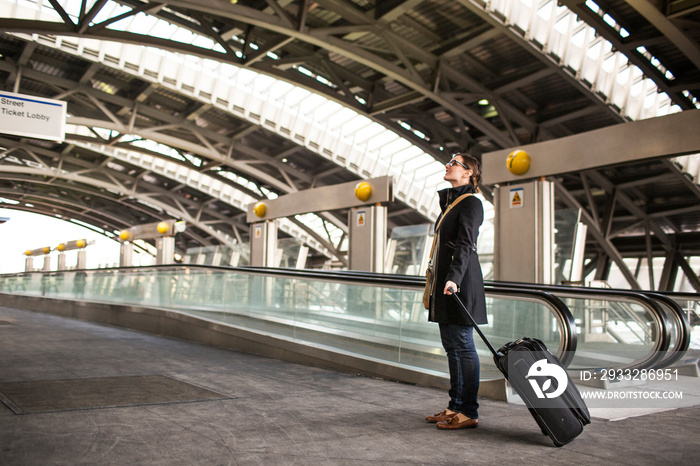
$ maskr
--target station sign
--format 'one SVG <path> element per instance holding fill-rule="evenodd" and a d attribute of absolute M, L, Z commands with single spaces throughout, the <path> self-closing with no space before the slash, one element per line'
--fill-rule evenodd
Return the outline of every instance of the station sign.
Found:
<path fill-rule="evenodd" d="M 65 139 L 65 132 L 67 105 L 66 101 L 47 99 L 39 97 L 6 92 L 0 92 L 0 133 L 50 140 L 61 142 Z"/>

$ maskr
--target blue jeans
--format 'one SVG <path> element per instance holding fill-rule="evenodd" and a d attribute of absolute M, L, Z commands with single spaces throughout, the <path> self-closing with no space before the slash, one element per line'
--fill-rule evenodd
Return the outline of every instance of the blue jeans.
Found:
<path fill-rule="evenodd" d="M 448 409 L 465 415 L 473 419 L 478 419 L 478 407 L 477 396 L 479 387 L 480 363 L 475 347 L 473 337 L 473 327 L 449 324 L 439 324 L 440 333 L 443 346 L 447 354 L 450 377 L 450 388 L 449 392 L 450 400 Z"/>

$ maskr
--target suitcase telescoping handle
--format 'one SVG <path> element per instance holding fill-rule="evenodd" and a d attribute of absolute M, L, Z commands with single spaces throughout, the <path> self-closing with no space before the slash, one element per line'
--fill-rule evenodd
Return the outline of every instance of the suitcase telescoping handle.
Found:
<path fill-rule="evenodd" d="M 486 345 L 493 354 L 495 356 L 499 356 L 499 354 L 489 341 L 476 323 L 459 296 L 458 296 L 456 291 L 452 288 L 449 288 L 449 291 L 451 291 L 452 295 L 450 295 L 454 297 L 458 304 L 466 315 L 468 320 L 471 324 L 476 330 Z"/>

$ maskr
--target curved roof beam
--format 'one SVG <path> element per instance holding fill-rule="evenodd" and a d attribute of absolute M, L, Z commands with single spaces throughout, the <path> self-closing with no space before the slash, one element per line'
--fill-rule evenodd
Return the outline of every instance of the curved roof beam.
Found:
<path fill-rule="evenodd" d="M 671 108 L 674 104 L 684 106 L 688 103 L 687 99 L 679 99 L 676 94 L 669 93 L 663 98 L 657 98 L 650 106 L 646 100 L 651 96 L 665 90 L 658 82 L 645 86 L 645 92 L 640 92 L 634 85 L 648 78 L 644 74 L 644 69 L 629 70 L 630 64 L 639 65 L 625 48 L 617 47 L 615 43 L 603 43 L 593 40 L 601 26 L 601 22 L 591 20 L 594 15 L 581 14 L 583 10 L 591 11 L 578 0 L 534 1 L 529 6 L 522 2 L 487 2 L 483 4 L 469 0 L 456 0 L 461 4 L 476 13 L 510 37 L 526 44 L 526 48 L 540 57 L 543 62 L 554 68 L 564 77 L 579 84 L 593 102 L 613 110 L 623 119 L 640 119 L 658 116 L 675 111 Z M 575 16 L 579 14 L 586 24 Z M 629 75 L 627 84 L 623 78 Z"/>
<path fill-rule="evenodd" d="M 90 172 L 98 171 L 97 169 L 89 170 L 82 173 L 71 173 L 56 167 L 42 166 L 12 165 L 3 164 L 0 167 L 0 173 L 3 173 L 6 179 L 12 179 L 12 175 L 27 175 L 50 180 L 61 179 L 117 193 L 125 197 L 132 198 L 153 206 L 172 218 L 181 219 L 209 234 L 224 245 L 232 242 L 231 237 L 200 221 L 181 206 L 170 204 L 159 199 L 165 195 L 172 197 L 172 193 L 160 192 L 154 186 L 151 192 L 138 192 L 138 179 L 114 172 L 108 173 L 102 172 L 108 176 L 108 181 L 89 176 Z M 209 243 L 201 239 L 200 240 L 205 246 Z M 222 217 L 222 221 L 228 220 Z"/>
<path fill-rule="evenodd" d="M 69 221 L 75 219 L 89 225 L 94 230 L 98 230 L 97 225 L 104 225 L 98 232 L 109 238 L 116 238 L 115 232 L 131 225 L 125 218 L 97 209 L 86 208 L 84 204 L 77 202 L 72 202 L 59 197 L 37 193 L 18 193 L 17 189 L 0 188 L 0 197 L 14 200 L 20 203 L 12 208 L 47 215 L 51 212 L 58 213 L 63 217 L 67 217 Z M 12 180 L 30 184 L 41 183 L 32 177 L 25 178 L 14 178 Z M 40 204 L 43 208 L 34 208 Z"/>
<path fill-rule="evenodd" d="M 112 44 L 78 39 L 79 46 L 63 39 L 34 36 L 35 41 L 93 61 L 109 56 L 113 58 L 104 63 L 121 70 L 229 112 L 235 116 L 272 131 L 295 143 L 303 142 L 304 147 L 342 166 L 362 178 L 393 175 L 396 181 L 396 197 L 430 219 L 436 219 L 439 210 L 433 202 L 434 190 L 442 181 L 443 165 L 416 146 L 357 112 L 306 90 L 254 71 L 218 64 L 215 69 L 201 69 L 206 63 L 201 62 L 191 67 L 191 60 L 183 62 L 176 56 L 137 46 Z M 234 162 L 212 145 L 188 143 L 181 148 L 252 174 L 257 173 L 250 164 Z M 231 139 L 218 134 L 207 134 L 206 130 L 186 121 L 163 114 L 158 117 L 189 127 L 219 144 L 231 145 Z M 98 93 L 95 89 L 84 87 L 79 91 L 106 100 L 121 101 L 124 107 L 132 106 L 135 111 L 147 113 L 155 111 L 146 107 L 138 107 L 122 98 Z M 127 121 L 123 121 L 113 114 L 109 121 L 99 121 L 101 125 L 121 132 L 131 130 Z M 168 141 L 169 136 L 149 133 L 147 128 L 132 128 L 134 132 L 169 145 L 177 141 Z M 31 70 L 22 71 L 27 77 L 60 83 L 60 79 Z M 285 194 L 296 189 L 267 176 L 266 180 Z M 70 123 L 91 126 L 90 121 L 72 117 Z M 423 169 L 415 171 L 406 170 L 414 159 Z M 63 83 L 73 92 L 77 92 L 76 83 Z M 249 153 L 253 150 L 240 145 L 237 149 Z"/>
<path fill-rule="evenodd" d="M 170 37 L 157 37 L 152 45 L 215 58 L 220 61 L 237 62 L 253 65 L 263 52 L 269 53 L 276 47 L 270 46 L 258 52 L 246 49 L 254 44 L 245 41 L 240 45 L 228 40 L 234 33 L 218 30 L 199 12 L 254 27 L 263 28 L 276 34 L 321 48 L 331 53 L 338 53 L 412 89 L 407 95 L 412 99 L 429 98 L 477 128 L 502 147 L 516 146 L 514 122 L 532 133 L 538 126 L 533 120 L 499 99 L 494 92 L 450 68 L 440 56 L 429 52 L 392 32 L 388 21 L 398 14 L 391 14 L 379 19 L 374 18 L 374 11 L 363 12 L 351 5 L 332 0 L 320 0 L 314 3 L 352 23 L 347 26 L 314 29 L 299 21 L 306 17 L 306 10 L 294 18 L 277 3 L 270 0 L 271 8 L 262 11 L 240 5 L 223 4 L 219 2 L 178 0 L 167 2 L 165 8 L 157 8 L 158 15 L 202 35 L 210 37 L 220 51 L 216 52 L 196 46 L 194 38 L 189 43 L 170 41 Z M 529 52 L 540 56 L 543 62 L 553 64 L 562 76 L 571 77 L 570 69 L 574 69 L 576 79 L 588 90 L 584 93 L 594 102 L 626 116 L 628 108 L 632 108 L 631 118 L 652 116 L 649 111 L 642 111 L 649 104 L 619 105 L 630 100 L 645 100 L 652 92 L 648 85 L 640 99 L 635 99 L 636 87 L 611 85 L 628 60 L 614 59 L 617 67 L 611 71 L 599 66 L 589 73 L 583 73 L 575 59 L 567 61 L 565 55 L 576 55 L 579 51 L 572 51 L 571 35 L 575 22 L 566 33 L 559 32 L 558 22 L 542 16 L 539 11 L 556 8 L 555 2 L 536 2 L 531 6 L 518 2 L 489 2 L 482 4 L 468 0 L 458 0 L 461 5 L 485 19 L 489 24 L 518 42 L 523 43 Z M 53 34 L 75 35 L 76 30 L 85 35 L 103 39 L 148 43 L 149 37 L 136 38 L 131 32 L 104 28 L 117 25 L 109 15 L 115 13 L 103 7 L 105 14 L 90 27 L 85 26 L 97 14 L 85 15 L 75 20 L 84 26 L 78 29 L 68 13 L 62 12 L 63 24 L 46 25 Z M 451 80 L 478 96 L 493 100 L 504 119 L 506 132 L 496 128 L 459 101 L 450 97 L 442 80 Z M 316 57 L 326 68 L 338 91 L 316 87 L 315 91 L 324 92 L 332 98 L 356 107 L 364 107 L 370 115 L 373 107 L 386 108 L 380 101 L 359 105 L 342 81 L 332 79 L 336 65 L 320 57 Z M 383 41 L 380 54 L 337 36 L 359 36 L 369 34 Z M 591 92 L 591 79 L 583 74 L 605 75 L 606 86 L 599 86 Z M 144 10 L 144 4 L 136 0 L 122 0 L 134 7 L 133 12 L 123 14 L 128 16 Z M 268 63 L 263 67 L 267 73 L 289 76 Z M 21 21 L 7 23 L 8 30 L 22 30 Z M 549 46 L 554 43 L 566 46 L 564 53 Z M 666 105 L 663 101 L 652 105 L 651 113 Z M 540 127 L 537 132 L 539 138 L 547 138 L 545 129 Z M 610 88 L 622 97 L 605 94 Z M 583 51 L 584 56 L 593 53 L 590 48 Z M 425 150 L 437 156 L 435 148 Z M 31 26 L 36 30 L 41 25 L 34 22 Z M 607 97 L 602 103 L 597 95 Z M 384 118 L 376 119 L 390 125 Z"/>
<path fill-rule="evenodd" d="M 282 11 L 276 8 L 274 14 L 268 14 L 245 6 L 207 1 L 203 2 L 171 1 L 168 5 L 216 15 L 257 27 L 262 27 L 274 32 L 324 49 L 333 53 L 340 53 L 397 81 L 422 95 L 440 104 L 482 131 L 503 148 L 513 146 L 516 142 L 468 107 L 461 104 L 456 100 L 432 91 L 430 84 L 421 79 L 410 64 L 409 60 L 417 59 L 434 68 L 439 64 L 439 58 L 384 30 L 384 22 L 374 20 L 351 7 L 346 7 L 338 2 L 326 2 L 325 7 L 333 11 L 340 10 L 346 19 L 359 23 L 387 40 L 388 48 L 404 58 L 402 65 L 398 65 L 380 55 L 373 53 L 334 36 L 346 32 L 332 28 L 314 31 L 306 27 L 300 28 L 290 22 L 286 15 L 275 16 Z M 34 21 L 11 20 L 4 24 L 3 30 L 18 32 L 33 33 L 41 31 L 60 36 L 79 36 L 136 44 L 146 44 L 163 49 L 209 58 L 238 65 L 241 61 L 231 49 L 219 52 L 154 36 L 103 28 L 93 30 L 89 28 L 79 34 L 73 22 L 68 20 L 68 14 L 63 12 L 63 24 L 55 22 L 38 23 Z M 200 33 L 215 37 L 213 41 L 221 45 L 224 41 L 214 31 L 199 27 Z M 492 94 L 486 88 L 472 80 L 478 91 L 485 99 Z M 458 80 L 467 79 L 445 66 L 444 74 Z M 351 96 L 346 96 L 345 103 L 358 107 Z M 522 121 L 534 127 L 534 123 L 522 114 Z M 332 92 L 329 96 L 337 100 L 339 96 Z M 521 116 L 519 111 L 512 109 L 513 115 Z M 133 2 L 139 7 L 141 2 Z M 410 50 L 402 51 L 407 46 Z"/>
<path fill-rule="evenodd" d="M 163 156 L 151 155 L 144 154 L 138 151 L 120 147 L 114 147 L 94 142 L 75 142 L 75 144 L 139 167 L 153 172 L 183 184 L 224 202 L 238 209 L 243 213 L 247 211 L 247 206 L 260 199 L 243 192 L 240 187 L 224 179 L 217 179 L 209 175 L 198 172 Z M 305 243 L 328 256 L 334 255 L 339 258 L 343 255 L 331 242 L 294 218 L 288 219 L 279 219 L 281 230 Z"/>
<path fill-rule="evenodd" d="M 111 66 L 230 113 L 304 147 L 364 178 L 393 175 L 397 183 L 397 198 L 412 206 L 432 220 L 436 218 L 439 210 L 432 201 L 434 190 L 442 181 L 443 165 L 417 147 L 352 109 L 293 85 L 251 70 L 219 64 L 214 69 L 202 70 L 203 63 L 182 62 L 181 57 L 138 46 L 88 42 L 79 38 L 80 44 L 77 54 L 91 61 L 107 55 L 118 59 L 107 62 Z M 296 188 L 256 170 L 252 164 L 232 160 L 224 151 L 232 142 L 230 138 L 195 126 L 192 122 L 144 106 L 138 107 L 125 99 L 100 93 L 92 88 L 82 87 L 79 91 L 109 101 L 119 102 L 123 106 L 190 129 L 207 138 L 212 144 L 199 144 L 176 140 L 159 132 L 159 128 L 130 128 L 127 121 L 92 121 L 69 117 L 69 123 L 88 126 L 99 125 L 122 132 L 132 132 L 168 145 L 180 148 L 232 167 L 268 183 L 283 193 L 293 192 Z M 74 44 L 57 38 L 45 44 L 76 55 Z M 268 158 L 245 146 L 236 146 L 235 150 L 256 160 Z M 413 159 L 425 169 L 418 171 L 407 170 Z M 28 69 L 25 75 L 34 77 L 36 73 Z M 57 81 L 54 77 L 44 76 L 45 80 Z M 422 191 L 428 191 L 430 195 L 421 197 Z M 44 37 L 38 37 L 38 42 L 44 44 Z M 99 47 L 97 57 L 92 47 Z"/>
<path fill-rule="evenodd" d="M 72 81 L 61 79 L 32 70 L 27 70 L 22 73 L 25 77 L 56 86 L 57 85 L 69 90 L 58 96 L 76 95 L 82 94 L 86 96 L 101 109 L 108 118 L 107 120 L 68 116 L 67 123 L 75 126 L 74 133 L 66 135 L 66 140 L 75 142 L 87 140 L 99 147 L 107 145 L 128 146 L 117 142 L 117 139 L 111 141 L 99 140 L 95 137 L 94 128 L 102 128 L 120 133 L 120 137 L 127 133 L 191 153 L 233 168 L 238 172 L 248 175 L 250 180 L 259 180 L 283 193 L 295 192 L 295 187 L 256 168 L 255 164 L 261 160 L 268 160 L 270 157 L 244 145 L 236 145 L 234 150 L 250 160 L 236 160 L 231 158 L 231 154 L 221 152 L 235 142 L 230 137 L 209 131 L 195 126 L 193 122 L 183 117 L 175 117 L 169 113 L 144 106 L 139 106 L 138 102 L 104 93 Z M 311 247 L 328 256 L 335 255 L 339 257 L 344 256 L 330 240 L 318 234 L 314 228 L 306 225 L 295 219 L 283 222 L 282 230 L 308 243 Z M 133 118 L 138 112 L 158 120 L 168 122 L 167 127 L 141 128 L 133 125 Z M 198 143 L 171 136 L 160 131 L 180 127 L 196 135 Z M 330 222 L 339 230 L 347 232 L 347 226 L 328 213 L 319 213 L 321 217 Z M 130 111 L 122 117 L 115 115 L 106 109 L 106 103 L 118 105 Z M 245 199 L 248 203 L 255 202 L 261 198 L 261 189 L 256 188 L 257 195 Z M 243 211 L 247 209 L 247 205 L 233 205 Z M 134 147 L 131 151 L 135 155 L 139 149 Z M 85 127 L 86 131 L 81 131 L 79 127 Z M 197 74 L 193 73 L 192 78 L 196 79 Z M 0 67 L 8 67 L 0 63 Z M 164 161 L 169 159 L 163 155 Z M 242 189 L 250 193 L 254 191 Z M 320 227 L 324 231 L 328 227 Z"/>
<path fill-rule="evenodd" d="M 26 77 L 70 89 L 62 95 L 73 95 L 84 94 L 110 117 L 106 120 L 99 120 L 70 116 L 67 123 L 76 125 L 72 134 L 68 134 L 66 140 L 79 144 L 90 144 L 90 148 L 100 151 L 107 156 L 114 147 L 123 147 L 130 153 L 129 162 L 140 159 L 139 148 L 128 149 L 128 144 L 118 143 L 116 139 L 108 143 L 95 137 L 94 128 L 101 128 L 115 131 L 119 133 L 130 131 L 132 135 L 137 135 L 149 140 L 199 155 L 224 165 L 230 166 L 241 172 L 275 187 L 282 192 L 290 192 L 297 189 L 257 169 L 254 164 L 269 157 L 243 145 L 237 146 L 235 151 L 251 157 L 249 161 L 231 159 L 229 154 L 224 155 L 214 147 L 224 144 L 231 144 L 231 138 L 196 127 L 193 123 L 185 118 L 177 118 L 165 112 L 158 111 L 144 106 L 138 107 L 137 102 L 99 92 L 89 87 L 81 86 L 74 82 L 59 79 L 28 69 L 24 74 Z M 106 103 L 115 104 L 146 114 L 159 120 L 171 122 L 169 128 L 180 126 L 189 131 L 196 133 L 201 144 L 197 144 L 159 132 L 159 128 L 145 129 L 135 127 L 106 109 Z M 282 231 L 298 238 L 326 256 L 337 256 L 340 261 L 344 260 L 343 254 L 331 240 L 320 235 L 316 230 L 325 231 L 327 227 L 313 228 L 294 218 L 280 222 Z M 259 187 L 255 197 L 247 196 L 244 202 L 240 202 L 234 206 L 245 212 L 249 203 L 259 200 L 261 196 Z M 341 230 L 346 231 L 347 227 L 330 214 L 322 213 L 323 217 L 332 222 Z M 178 169 L 204 176 L 183 165 Z M 239 191 L 255 192 L 243 188 L 239 185 L 235 185 Z M 167 163 L 176 163 L 165 156 L 160 156 Z M 194 189 L 202 190 L 197 182 L 197 186 L 189 185 Z M 192 175 L 185 177 L 192 180 Z M 160 175 L 167 176 L 167 172 Z"/>

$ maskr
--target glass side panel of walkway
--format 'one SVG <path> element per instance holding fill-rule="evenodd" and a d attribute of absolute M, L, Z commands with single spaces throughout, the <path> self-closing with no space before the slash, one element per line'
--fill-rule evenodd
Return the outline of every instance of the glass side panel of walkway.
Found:
<path fill-rule="evenodd" d="M 576 322 L 578 335 L 577 352 L 569 366 L 570 369 L 585 369 L 605 367 L 605 362 L 617 362 L 611 367 L 628 368 L 661 368 L 670 366 L 682 359 L 689 349 L 692 329 L 691 318 L 696 316 L 694 310 L 700 302 L 700 295 L 696 294 L 604 288 L 588 288 L 572 286 L 529 284 L 505 282 L 489 282 L 499 287 L 535 289 L 554 294 L 565 302 Z M 610 361 L 610 350 L 615 350 L 616 357 Z"/>
<path fill-rule="evenodd" d="M 416 277 L 323 271 L 192 266 L 188 265 L 122 268 L 43 273 L 39 272 L 0 275 L 0 292 L 59 299 L 131 305 L 149 308 L 161 308 L 279 338 L 354 354 L 392 364 L 404 365 L 430 373 L 447 375 L 446 359 L 441 348 L 437 325 L 428 322 L 422 299 L 423 280 Z M 613 367 L 645 364 L 654 359 L 654 353 L 669 346 L 668 332 L 645 307 L 606 295 L 568 301 L 575 314 L 555 294 L 539 291 L 487 285 L 488 325 L 481 327 L 497 349 L 507 342 L 526 336 L 540 339 L 571 368 L 592 367 Z M 621 337 L 598 345 L 587 331 L 582 339 L 576 329 L 577 315 L 596 317 L 596 311 L 603 309 L 627 309 L 618 319 L 622 326 L 616 330 Z M 501 378 L 487 348 L 476 338 L 482 365 L 482 379 Z"/>

